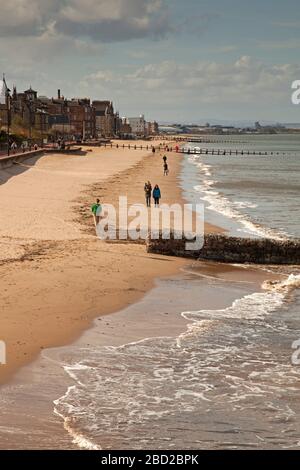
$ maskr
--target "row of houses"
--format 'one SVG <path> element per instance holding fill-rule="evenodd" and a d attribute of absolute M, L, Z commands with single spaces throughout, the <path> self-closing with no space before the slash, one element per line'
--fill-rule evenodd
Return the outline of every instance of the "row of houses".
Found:
<path fill-rule="evenodd" d="M 131 118 L 121 118 L 115 110 L 112 102 L 107 100 L 96 100 L 92 101 L 88 98 L 80 98 L 66 99 L 59 89 L 56 98 L 49 98 L 45 96 L 38 96 L 38 92 L 30 88 L 19 94 L 15 86 L 10 97 L 9 106 L 10 111 L 7 113 L 8 103 L 0 105 L 0 126 L 7 126 L 7 119 L 9 115 L 11 123 L 17 122 L 29 131 L 29 138 L 34 130 L 44 136 L 51 134 L 56 136 L 73 137 L 84 139 L 95 138 L 130 137 L 145 137 L 158 134 L 158 124 L 155 122 L 148 123 L 143 116 Z"/>

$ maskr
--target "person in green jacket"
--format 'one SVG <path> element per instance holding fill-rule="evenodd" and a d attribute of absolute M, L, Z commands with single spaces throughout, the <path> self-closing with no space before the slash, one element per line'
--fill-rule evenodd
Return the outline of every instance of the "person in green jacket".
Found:
<path fill-rule="evenodd" d="M 91 208 L 94 217 L 94 221 L 96 227 L 99 223 L 102 210 L 102 207 L 100 203 L 100 199 L 98 199 L 97 198 L 96 203 L 93 204 Z"/>

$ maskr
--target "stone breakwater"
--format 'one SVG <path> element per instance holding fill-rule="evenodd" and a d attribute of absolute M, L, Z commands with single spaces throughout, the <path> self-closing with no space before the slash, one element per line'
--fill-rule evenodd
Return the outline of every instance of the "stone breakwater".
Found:
<path fill-rule="evenodd" d="M 251 263 L 255 264 L 294 265 L 300 265 L 300 239 L 281 240 L 241 238 L 215 234 L 206 234 L 204 237 L 204 246 L 199 250 L 186 250 L 186 243 L 190 241 L 184 238 L 179 240 L 175 239 L 173 232 L 170 239 L 164 240 L 160 234 L 159 239 L 152 239 L 149 235 L 146 244 L 148 252 L 165 255 L 207 260 L 229 263 Z"/>

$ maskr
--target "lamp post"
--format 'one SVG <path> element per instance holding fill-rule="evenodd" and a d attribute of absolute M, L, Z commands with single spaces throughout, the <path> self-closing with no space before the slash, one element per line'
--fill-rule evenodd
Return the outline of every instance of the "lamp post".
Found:
<path fill-rule="evenodd" d="M 63 141 L 65 141 L 65 123 L 68 123 L 64 121 L 67 120 L 68 114 L 68 104 L 66 100 L 64 99 L 62 107 L 63 113 Z"/>
<path fill-rule="evenodd" d="M 9 157 L 10 153 L 10 127 L 11 109 L 11 102 L 10 91 L 7 86 L 4 78 L 5 87 L 6 97 L 7 115 L 7 154 Z"/>
<path fill-rule="evenodd" d="M 62 107 L 62 111 L 63 127 L 62 131 L 63 135 L 63 142 L 65 138 L 65 121 L 64 123 L 65 117 L 65 108 L 64 101 Z"/>
<path fill-rule="evenodd" d="M 32 142 L 32 106 L 33 102 L 31 98 L 30 97 L 28 102 L 29 118 L 29 150 L 31 150 Z"/>
<path fill-rule="evenodd" d="M 43 148 L 43 111 L 41 108 L 40 115 L 40 125 L 41 141 L 41 148 Z"/>
<path fill-rule="evenodd" d="M 44 136 L 46 132 L 47 134 L 47 126 L 48 122 L 47 111 L 47 107 L 44 105 L 42 105 L 40 109 L 40 124 L 41 142 L 41 148 L 45 147 L 44 146 Z"/>

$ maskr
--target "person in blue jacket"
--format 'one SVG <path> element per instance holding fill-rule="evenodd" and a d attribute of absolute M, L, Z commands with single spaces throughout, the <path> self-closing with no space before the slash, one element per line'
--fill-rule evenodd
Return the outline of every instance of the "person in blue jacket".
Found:
<path fill-rule="evenodd" d="M 160 203 L 161 196 L 161 192 L 159 186 L 157 185 L 155 185 L 153 192 L 153 197 L 155 205 L 155 207 L 158 207 Z"/>

